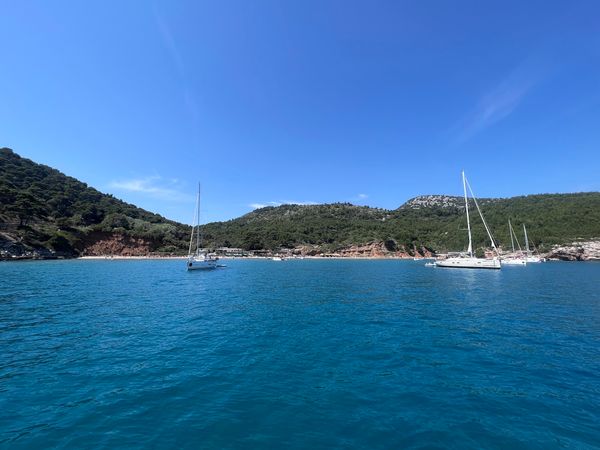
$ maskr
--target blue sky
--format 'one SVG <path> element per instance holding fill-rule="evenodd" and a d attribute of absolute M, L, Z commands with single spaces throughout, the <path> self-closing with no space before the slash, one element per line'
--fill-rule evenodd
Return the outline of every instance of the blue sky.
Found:
<path fill-rule="evenodd" d="M 83 1 L 2 1 L 0 19 L 0 146 L 10 147 L 23 156 L 54 167 L 101 190 L 176 220 L 191 223 L 197 181 L 203 183 L 203 221 L 224 220 L 240 216 L 257 206 L 288 202 L 315 203 L 342 201 L 394 209 L 413 196 L 430 193 L 461 194 L 460 169 L 465 168 L 477 195 L 501 197 L 535 193 L 600 190 L 600 2 L 506 1 L 499 2 L 397 1 L 143 1 Z"/>

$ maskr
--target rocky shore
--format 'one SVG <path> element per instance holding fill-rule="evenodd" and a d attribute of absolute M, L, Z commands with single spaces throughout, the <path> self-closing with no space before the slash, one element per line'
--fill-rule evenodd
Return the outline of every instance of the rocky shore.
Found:
<path fill-rule="evenodd" d="M 574 242 L 567 245 L 560 245 L 554 246 L 552 250 L 545 255 L 546 258 L 550 260 L 575 261 L 583 261 L 600 260 L 600 240 L 594 240 L 590 241 Z"/>
<path fill-rule="evenodd" d="M 35 248 L 24 244 L 18 239 L 5 232 L 0 232 L 0 260 L 25 260 L 74 258 L 79 257 L 99 259 L 111 259 L 180 258 L 184 256 L 173 254 L 162 254 L 151 251 L 152 243 L 147 240 L 116 234 L 98 235 L 88 241 L 81 254 L 65 254 L 42 248 Z M 370 243 L 349 245 L 332 251 L 317 245 L 304 245 L 278 251 L 266 251 L 246 252 L 238 249 L 246 257 L 264 257 L 269 258 L 273 256 L 319 258 L 407 259 L 436 257 L 435 253 L 426 248 L 416 248 L 409 251 L 405 248 L 397 246 L 394 241 L 375 241 Z M 574 242 L 567 244 L 554 246 L 551 251 L 541 255 L 549 260 L 570 261 L 587 261 L 600 260 L 600 239 Z M 224 252 L 221 257 L 233 256 L 229 252 Z M 233 255 L 238 258 L 242 254 Z"/>
<path fill-rule="evenodd" d="M 63 256 L 44 248 L 37 248 L 26 245 L 19 239 L 8 233 L 0 232 L 0 260 L 11 260 L 34 259 L 56 259 Z"/>

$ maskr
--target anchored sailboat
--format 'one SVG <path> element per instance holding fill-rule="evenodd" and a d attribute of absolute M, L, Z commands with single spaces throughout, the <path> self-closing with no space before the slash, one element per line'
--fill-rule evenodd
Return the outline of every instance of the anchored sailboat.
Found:
<path fill-rule="evenodd" d="M 540 256 L 533 255 L 529 247 L 529 244 L 527 232 L 525 225 L 524 223 L 523 226 L 525 238 L 525 245 L 527 257 L 526 255 L 526 261 L 529 263 L 539 263 L 545 261 L 544 259 L 539 257 Z"/>
<path fill-rule="evenodd" d="M 478 211 L 495 252 L 498 256 L 498 251 L 488 226 L 483 216 L 476 199 L 463 171 L 462 175 L 467 222 L 468 238 L 468 255 L 462 255 L 459 257 L 452 257 L 445 259 L 436 261 L 436 266 L 448 268 L 470 268 L 493 269 L 501 269 L 501 264 L 500 259 L 496 256 L 492 259 L 478 258 L 473 255 L 472 240 L 467 193 L 467 185 L 472 197 Z"/>
<path fill-rule="evenodd" d="M 510 256 L 502 258 L 502 263 L 508 265 L 519 265 L 523 266 L 526 265 L 527 261 L 523 254 L 521 247 L 513 228 L 510 219 L 508 221 L 510 237 L 511 237 L 511 242 L 512 252 Z M 519 251 L 518 257 L 515 253 L 515 248 L 514 243 L 516 240 Z"/>
<path fill-rule="evenodd" d="M 218 257 L 208 254 L 200 247 L 201 242 L 200 221 L 200 185 L 199 183 L 194 221 L 192 225 L 192 229 L 188 254 L 187 265 L 186 263 L 187 270 L 192 270 L 213 269 L 217 268 Z M 193 253 L 192 251 L 193 247 L 194 237 L 196 237 L 196 247 Z"/>

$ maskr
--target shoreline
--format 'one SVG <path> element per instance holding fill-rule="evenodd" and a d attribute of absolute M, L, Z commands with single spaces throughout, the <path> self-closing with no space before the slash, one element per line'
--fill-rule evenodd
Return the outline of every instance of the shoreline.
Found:
<path fill-rule="evenodd" d="M 85 256 L 81 257 L 66 257 L 44 258 L 23 257 L 13 258 L 1 258 L 0 263 L 5 262 L 49 261 L 67 261 L 72 260 L 103 261 L 132 261 L 155 260 L 185 260 L 188 256 Z M 334 256 L 330 257 L 314 256 L 307 256 L 300 258 L 284 258 L 281 262 L 297 260 L 345 260 L 382 261 L 387 260 L 425 262 L 434 260 L 437 258 L 420 258 L 416 259 L 409 257 L 398 257 L 394 256 L 382 257 L 369 257 L 365 256 L 357 257 L 350 257 Z M 272 260 L 272 257 L 255 256 L 251 257 L 238 257 L 222 256 L 218 260 Z M 599 259 L 589 259 L 585 260 L 552 258 L 545 261 L 548 262 L 599 262 Z"/>
<path fill-rule="evenodd" d="M 371 256 L 352 257 L 334 256 L 330 257 L 320 256 L 306 256 L 301 258 L 291 257 L 284 257 L 283 260 L 300 260 L 307 259 L 330 260 L 411 260 L 415 259 L 412 257 L 385 256 L 381 257 Z M 187 256 L 150 256 L 84 256 L 70 259 L 87 260 L 161 260 L 165 259 L 184 260 L 188 258 Z M 219 260 L 270 260 L 274 257 L 268 256 L 247 256 L 243 257 L 219 256 Z M 415 261 L 435 259 L 433 258 L 419 258 Z"/>

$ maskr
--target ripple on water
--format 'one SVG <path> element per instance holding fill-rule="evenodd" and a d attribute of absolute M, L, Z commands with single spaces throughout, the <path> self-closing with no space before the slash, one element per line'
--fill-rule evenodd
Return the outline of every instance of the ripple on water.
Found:
<path fill-rule="evenodd" d="M 599 448 L 600 298 L 597 289 L 600 264 L 543 264 L 516 270 L 482 272 L 433 269 L 412 261 L 288 261 L 284 264 L 237 260 L 228 262 L 228 269 L 204 273 L 187 273 L 178 261 L 58 261 L 0 265 L 0 443 L 1 447 L 220 448 L 288 447 L 294 448 Z"/>

